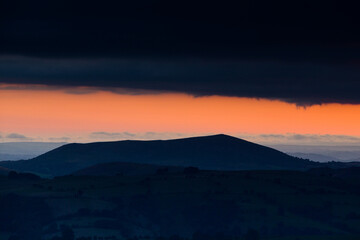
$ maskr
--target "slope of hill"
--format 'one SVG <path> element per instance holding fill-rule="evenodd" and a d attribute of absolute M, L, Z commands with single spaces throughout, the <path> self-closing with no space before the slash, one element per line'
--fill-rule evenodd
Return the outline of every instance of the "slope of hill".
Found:
<path fill-rule="evenodd" d="M 359 224 L 360 220 L 360 179 L 348 179 L 297 171 L 200 171 L 194 174 L 181 173 L 155 174 L 139 176 L 64 176 L 51 179 L 39 179 L 13 178 L 0 176 L 0 239 L 45 240 L 65 239 L 158 240 L 243 240 L 251 239 L 274 240 L 360 240 Z M 64 227 L 72 228 L 75 238 L 61 238 Z M 250 229 L 254 234 L 248 234 Z"/>
<path fill-rule="evenodd" d="M 194 166 L 202 169 L 215 170 L 249 170 L 254 169 L 258 170 L 283 169 L 305 169 L 318 166 L 317 163 L 306 160 L 293 157 L 279 151 L 230 136 L 224 135 L 216 135 L 212 136 L 198 137 L 172 140 L 137 141 L 102 142 L 83 144 L 67 144 L 30 160 L 12 162 L 8 161 L 4 162 L 0 162 L 0 166 L 6 167 L 19 171 L 31 172 L 56 176 L 69 174 L 86 167 L 101 163 L 112 162 L 126 162 L 178 166 Z"/>
<path fill-rule="evenodd" d="M 292 156 L 304 159 L 308 159 L 312 161 L 321 162 L 340 162 L 341 160 L 337 158 L 325 155 L 313 153 L 309 153 L 293 152 L 286 152 L 291 156 Z"/>
<path fill-rule="evenodd" d="M 157 174 L 166 173 L 179 173 L 183 171 L 185 167 L 166 166 L 162 166 L 150 164 L 129 163 L 121 162 L 112 162 L 108 163 L 97 164 L 77 171 L 72 175 L 81 176 L 113 176 L 117 175 L 126 176 L 134 176 L 149 175 L 159 173 Z"/>
<path fill-rule="evenodd" d="M 336 169 L 347 168 L 356 167 L 360 167 L 360 162 L 325 162 L 327 163 L 322 163 L 321 166 L 323 168 L 331 168 Z"/>

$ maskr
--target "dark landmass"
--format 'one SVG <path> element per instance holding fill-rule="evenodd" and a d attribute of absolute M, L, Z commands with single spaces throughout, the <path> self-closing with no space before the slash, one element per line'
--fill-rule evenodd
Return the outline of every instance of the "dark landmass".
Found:
<path fill-rule="evenodd" d="M 2 167 L 0 167 L 0 175 L 9 175 L 7 174 L 11 171 L 9 169 Z"/>
<path fill-rule="evenodd" d="M 294 152 L 290 153 L 290 152 L 286 154 L 288 154 L 291 156 L 292 156 L 304 159 L 308 159 L 312 161 L 319 162 L 341 162 L 342 160 L 337 158 L 321 154 L 313 153 L 308 153 Z"/>
<path fill-rule="evenodd" d="M 0 239 L 42 240 L 69 239 L 150 240 L 256 240 L 260 239 L 269 240 L 341 240 L 360 239 L 360 178 L 343 178 L 342 172 L 358 174 L 359 169 L 331 169 L 332 174 L 323 174 L 324 170 L 296 171 L 277 170 L 259 171 L 206 171 L 193 168 L 184 168 L 182 172 L 158 171 L 153 174 L 127 176 L 123 175 L 111 176 L 65 176 L 49 179 L 19 177 L 13 173 L 8 177 L 0 176 Z M 141 170 L 145 165 L 137 165 Z"/>
<path fill-rule="evenodd" d="M 323 163 L 322 162 L 321 167 L 326 168 L 343 168 L 360 167 L 360 162 L 326 162 L 328 163 Z"/>
<path fill-rule="evenodd" d="M 131 163 L 115 162 L 107 163 L 99 164 L 82 169 L 73 173 L 73 175 L 80 176 L 113 176 L 117 175 L 124 176 L 138 176 L 145 175 L 158 174 L 179 173 L 184 171 L 184 167 L 167 166 L 163 166 L 148 164 Z"/>
<path fill-rule="evenodd" d="M 309 173 L 315 174 L 321 176 L 326 176 L 340 178 L 346 179 L 350 179 L 360 181 L 360 164 L 355 165 L 357 166 L 342 168 L 335 168 L 337 169 L 327 167 L 321 168 L 316 168 L 308 170 Z"/>
<path fill-rule="evenodd" d="M 225 135 L 212 136 L 160 141 L 127 141 L 64 145 L 31 160 L 1 162 L 0 173 L 0 239 L 11 240 L 184 240 L 340 240 L 356 240 L 360 238 L 360 162 L 334 162 L 320 163 L 294 157 L 273 149 Z M 43 176 L 56 176 L 51 180 Z M 40 173 L 41 178 L 33 173 Z"/>
<path fill-rule="evenodd" d="M 49 176 L 57 176 L 69 174 L 90 166 L 101 163 L 114 162 L 119 162 L 140 163 L 173 166 L 193 166 L 209 170 L 303 170 L 318 166 L 318 163 L 290 156 L 274 149 L 256 144 L 237 138 L 225 135 L 215 135 L 213 136 L 197 137 L 172 140 L 138 141 L 101 142 L 84 144 L 77 144 L 73 143 L 62 146 L 30 160 L 18 161 L 8 161 L 0 162 L 1 166 L 24 172 L 31 172 Z"/>
<path fill-rule="evenodd" d="M 360 150 L 359 152 L 360 146 L 358 145 L 302 145 L 282 144 L 264 144 L 267 146 L 289 154 L 290 156 L 294 153 L 312 154 L 316 154 L 328 156 L 335 159 L 339 159 L 335 161 L 349 162 L 360 157 Z M 306 156 L 302 158 L 307 158 Z M 330 159 L 326 161 L 331 161 Z"/>

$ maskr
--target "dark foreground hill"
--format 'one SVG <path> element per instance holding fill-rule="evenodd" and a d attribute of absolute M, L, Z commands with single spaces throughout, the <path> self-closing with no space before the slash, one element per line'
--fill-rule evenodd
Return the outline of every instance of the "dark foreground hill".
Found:
<path fill-rule="evenodd" d="M 360 182 L 360 167 L 358 166 L 352 166 L 354 167 L 334 168 L 326 167 L 320 168 L 316 168 L 308 170 L 309 173 L 314 174 L 320 176 L 326 176 L 345 179 L 352 180 L 356 181 L 355 180 Z"/>
<path fill-rule="evenodd" d="M 0 239 L 43 240 L 75 239 L 80 240 L 96 239 L 119 240 L 276 240 L 360 240 L 360 179 L 350 179 L 302 171 L 201 171 L 189 172 L 154 174 L 139 176 L 65 176 L 52 179 L 0 177 Z M 65 238 L 73 232 L 76 238 Z"/>
<path fill-rule="evenodd" d="M 276 150 L 240 139 L 225 135 L 215 135 L 213 136 L 197 137 L 173 140 L 103 142 L 83 144 L 67 144 L 30 160 L 11 162 L 1 162 L 0 166 L 6 167 L 19 171 L 23 171 L 55 176 L 64 175 L 69 174 L 86 167 L 101 163 L 112 162 L 124 162 L 179 166 L 194 166 L 202 169 L 215 170 L 257 170 L 306 169 L 317 165 L 316 163 L 290 156 L 286 154 Z"/>
<path fill-rule="evenodd" d="M 8 175 L 8 174 L 10 171 L 11 170 L 1 167 L 0 168 L 0 175 Z"/>
<path fill-rule="evenodd" d="M 129 163 L 119 162 L 113 162 L 109 163 L 103 163 L 94 165 L 77 171 L 73 173 L 73 175 L 82 176 L 116 176 L 114 175 L 121 176 L 136 176 L 157 174 L 179 173 L 184 171 L 184 167 L 168 166 L 162 166 L 150 164 Z"/>

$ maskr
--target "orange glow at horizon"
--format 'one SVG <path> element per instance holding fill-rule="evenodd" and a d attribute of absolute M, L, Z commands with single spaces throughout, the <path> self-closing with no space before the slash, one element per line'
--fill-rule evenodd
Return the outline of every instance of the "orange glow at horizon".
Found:
<path fill-rule="evenodd" d="M 272 100 L 214 96 L 197 98 L 184 94 L 124 95 L 101 91 L 88 94 L 69 94 L 59 90 L 46 91 L 42 90 L 0 90 L 0 132 L 15 132 L 41 135 L 45 134 L 78 133 L 102 131 L 113 132 L 141 132 L 228 133 L 242 133 L 261 134 L 280 133 L 323 134 L 360 135 L 360 105 L 347 105 L 333 104 L 317 105 L 305 108 L 300 108 L 292 104 Z"/>

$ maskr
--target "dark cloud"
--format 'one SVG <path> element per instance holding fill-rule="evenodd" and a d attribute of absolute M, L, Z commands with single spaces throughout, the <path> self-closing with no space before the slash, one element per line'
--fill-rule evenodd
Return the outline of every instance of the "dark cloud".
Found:
<path fill-rule="evenodd" d="M 196 134 L 179 133 L 169 132 L 140 132 L 136 133 L 124 132 L 94 132 L 89 135 L 90 139 L 102 140 L 124 140 L 128 139 L 135 140 L 151 140 L 168 139 L 172 139 L 196 136 Z"/>
<path fill-rule="evenodd" d="M 91 139 L 92 138 L 131 138 L 135 136 L 135 134 L 127 132 L 94 132 L 90 134 Z"/>
<path fill-rule="evenodd" d="M 345 135 L 320 134 L 304 134 L 288 133 L 286 134 L 264 134 L 256 135 L 238 136 L 249 140 L 262 143 L 283 144 L 316 144 L 351 144 L 360 145 L 360 137 Z"/>
<path fill-rule="evenodd" d="M 51 141 L 62 141 L 66 142 L 71 140 L 71 138 L 67 137 L 52 137 L 48 139 Z"/>
<path fill-rule="evenodd" d="M 196 96 L 217 95 L 278 99 L 303 105 L 332 102 L 343 103 L 360 103 L 358 92 L 360 88 L 360 39 L 358 6 L 334 0 L 306 1 L 269 1 L 265 0 L 225 1 L 214 3 L 199 1 L 168 1 L 162 0 L 114 1 L 89 1 L 85 3 L 70 1 L 21 1 L 1 1 L 0 6 L 0 82 L 9 83 L 42 84 L 53 86 L 90 86 L 120 93 L 140 94 L 166 91 L 185 92 Z M 69 94 L 87 94 L 97 91 L 92 88 L 66 89 Z"/>
<path fill-rule="evenodd" d="M 208 1 L 178 1 L 152 0 L 122 1 L 52 1 L 40 0 L 32 1 L 2 1 L 0 8 L 0 51 L 5 54 L 57 57 L 75 57 L 164 56 L 185 55 L 189 56 L 260 57 L 291 57 L 296 52 L 298 56 L 326 59 L 330 56 L 340 58 L 347 58 L 351 55 L 356 56 L 347 46 L 359 42 L 360 34 L 357 30 L 359 18 L 357 5 L 344 3 L 337 0 L 269 1 L 265 0 L 225 1 L 212 3 Z M 315 46 L 311 50 L 303 52 L 308 46 Z M 332 51 L 326 51 L 326 46 L 332 46 Z"/>
<path fill-rule="evenodd" d="M 126 60 L 110 59 L 91 59 L 84 60 L 78 59 L 56 60 L 27 58 L 21 57 L 1 57 L 0 62 L 0 82 L 9 83 L 38 84 L 50 85 L 49 89 L 61 89 L 70 94 L 88 94 L 100 90 L 110 91 L 121 94 L 144 94 L 164 92 L 184 92 L 197 96 L 220 95 L 259 98 L 277 99 L 302 105 L 306 105 L 326 103 L 360 103 L 360 97 L 358 93 L 360 89 L 360 68 L 356 65 L 284 62 L 268 61 L 235 61 L 192 59 L 191 61 L 183 59 L 172 60 L 130 59 Z M 41 85 L 23 86 L 14 86 L 2 85 L 0 89 L 7 89 L 22 88 L 39 90 L 47 88 Z M 78 86 L 75 88 L 70 88 L 65 86 Z"/>
<path fill-rule="evenodd" d="M 265 139 L 284 139 L 285 137 L 284 135 L 280 134 L 262 134 L 258 136 Z"/>
<path fill-rule="evenodd" d="M 11 133 L 7 135 L 6 134 L 6 138 L 10 139 L 19 140 L 31 140 L 31 138 L 29 138 L 21 134 L 15 133 Z"/>

